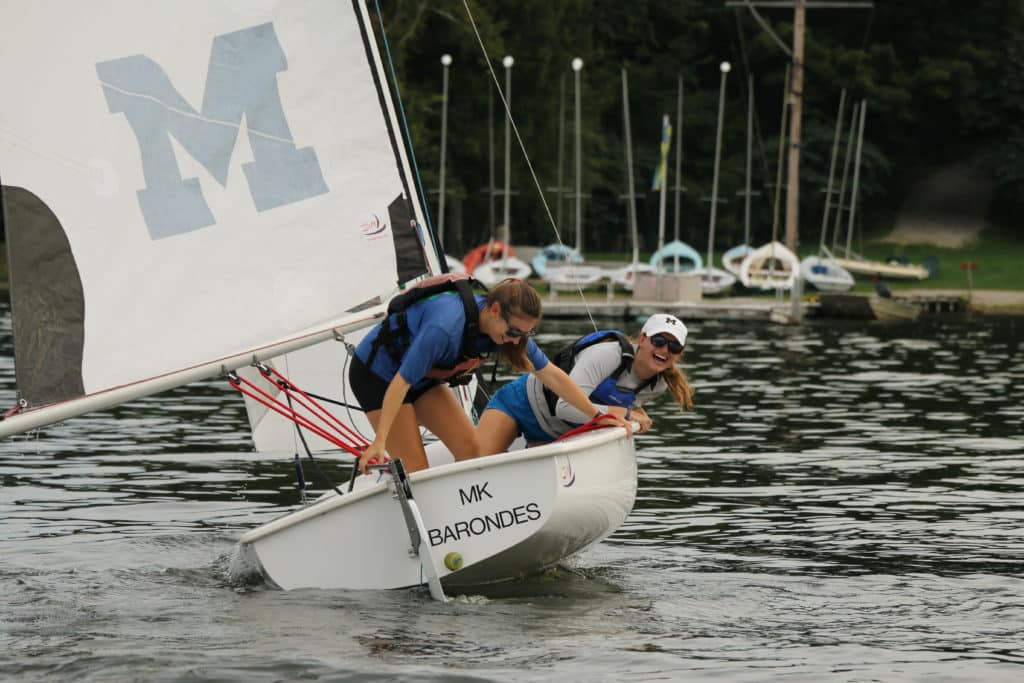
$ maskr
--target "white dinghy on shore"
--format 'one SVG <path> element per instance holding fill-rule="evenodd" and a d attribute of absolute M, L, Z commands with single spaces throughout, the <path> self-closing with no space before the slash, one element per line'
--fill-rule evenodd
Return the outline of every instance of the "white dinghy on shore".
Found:
<path fill-rule="evenodd" d="M 55 2 L 28 3 L 3 12 L 5 50 L 19 59 L 0 60 L 0 86 L 6 94 L 0 118 L 0 173 L 12 288 L 12 314 L 19 402 L 0 419 L 0 437 L 20 433 L 204 379 L 224 377 L 241 386 L 235 371 L 255 363 L 287 373 L 301 350 L 325 342 L 342 349 L 384 316 L 388 299 L 403 288 L 443 272 L 442 254 L 428 228 L 405 133 L 365 3 L 316 0 L 300 3 L 211 3 L 182 24 L 177 1 L 96 0 L 87 13 L 67 13 Z M 634 445 L 623 429 L 607 428 L 531 450 L 439 467 L 405 476 L 396 463 L 385 481 L 362 483 L 350 493 L 325 497 L 243 535 L 241 545 L 253 554 L 269 580 L 282 587 L 391 588 L 427 583 L 434 598 L 445 599 L 442 586 L 507 580 L 551 566 L 618 529 L 632 506 L 637 483 Z"/>

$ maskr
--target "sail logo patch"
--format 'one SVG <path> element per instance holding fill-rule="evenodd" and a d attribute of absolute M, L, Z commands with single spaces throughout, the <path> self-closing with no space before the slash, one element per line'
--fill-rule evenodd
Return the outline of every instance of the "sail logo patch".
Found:
<path fill-rule="evenodd" d="M 360 225 L 360 229 L 364 237 L 371 240 L 381 239 L 387 230 L 388 226 L 387 222 L 381 220 L 379 216 L 373 214 L 367 221 Z"/>
<path fill-rule="evenodd" d="M 277 74 L 288 69 L 288 61 L 271 22 L 213 37 L 202 103 L 198 110 L 179 93 L 162 67 L 143 53 L 95 64 L 110 113 L 124 115 L 139 146 L 145 186 L 137 192 L 138 203 L 151 238 L 155 240 L 187 233 L 216 223 L 197 178 L 182 178 L 171 140 L 172 136 L 222 187 L 226 187 L 229 167 L 244 117 L 253 160 L 241 165 L 255 209 L 262 212 L 329 192 L 314 147 L 296 147 L 278 89 Z"/>

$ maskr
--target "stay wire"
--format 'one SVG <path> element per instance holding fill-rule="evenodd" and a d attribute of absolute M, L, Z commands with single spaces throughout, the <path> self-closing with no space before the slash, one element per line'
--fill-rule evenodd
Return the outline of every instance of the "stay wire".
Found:
<path fill-rule="evenodd" d="M 321 468 L 319 462 L 315 459 L 303 433 L 302 427 L 298 423 L 294 423 L 296 432 L 303 447 L 308 460 L 313 464 L 314 468 L 323 481 L 327 482 L 328 486 L 340 496 L 344 494 L 333 481 Z M 291 397 L 286 391 L 285 394 L 289 408 L 294 411 Z M 302 488 L 303 496 L 305 491 L 304 482 L 299 481 Z M 352 466 L 357 467 L 358 461 Z M 301 464 L 299 464 L 299 471 L 301 471 Z M 302 462 L 297 459 L 297 462 Z"/>
<path fill-rule="evenodd" d="M 558 227 L 542 189 L 530 158 L 525 146 L 505 95 L 498 79 L 467 0 L 463 0 L 463 4 L 488 69 L 502 103 L 506 116 L 528 168 L 532 180 L 536 188 L 549 223 L 555 236 L 556 241 L 561 248 L 566 249 L 559 232 Z M 591 310 L 587 301 L 583 294 L 582 287 L 577 283 L 577 290 L 586 310 L 589 319 L 594 329 L 598 329 Z"/>

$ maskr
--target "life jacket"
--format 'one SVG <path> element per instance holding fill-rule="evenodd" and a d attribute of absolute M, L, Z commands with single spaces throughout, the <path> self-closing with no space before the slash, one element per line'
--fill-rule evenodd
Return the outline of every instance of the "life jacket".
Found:
<path fill-rule="evenodd" d="M 619 343 L 621 354 L 621 362 L 609 377 L 603 380 L 592 392 L 589 397 L 591 401 L 604 405 L 613 405 L 628 407 L 634 404 L 638 393 L 645 388 L 654 386 L 658 379 L 657 374 L 639 387 L 629 390 L 622 389 L 617 386 L 618 378 L 631 367 L 635 358 L 635 351 L 632 344 L 626 336 L 617 330 L 598 330 L 575 340 L 558 351 L 550 361 L 569 375 L 575 365 L 578 354 L 587 348 L 596 344 L 614 340 Z M 558 396 L 544 386 L 544 394 L 549 413 L 554 417 Z"/>
<path fill-rule="evenodd" d="M 461 354 L 462 358 L 452 365 L 440 365 L 432 367 L 425 375 L 429 378 L 443 380 L 454 387 L 471 381 L 473 371 L 479 367 L 482 361 L 481 356 L 477 350 L 477 339 L 479 335 L 479 309 L 473 293 L 474 286 L 486 290 L 485 285 L 463 273 L 445 273 L 419 282 L 392 298 L 387 307 L 387 317 L 381 322 L 379 332 L 373 343 L 366 364 L 371 365 L 377 353 L 382 347 L 398 364 L 411 341 L 406 312 L 412 306 L 429 298 L 448 292 L 458 292 L 464 308 L 466 321 L 462 337 Z"/>

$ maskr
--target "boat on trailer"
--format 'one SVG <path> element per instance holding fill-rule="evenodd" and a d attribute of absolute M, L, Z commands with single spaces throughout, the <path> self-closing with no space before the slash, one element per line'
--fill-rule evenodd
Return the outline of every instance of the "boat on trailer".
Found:
<path fill-rule="evenodd" d="M 242 387 L 247 365 L 262 373 L 287 373 L 300 352 L 321 343 L 344 350 L 384 317 L 388 299 L 407 286 L 444 272 L 443 255 L 428 228 L 409 147 L 365 1 L 211 5 L 192 21 L 181 25 L 179 2 L 99 0 L 88 14 L 53 13 L 50 3 L 29 4 L 4 14 L 5 48 L 21 59 L 0 62 L 0 85 L 8 96 L 0 115 L 0 195 L 7 234 L 19 403 L 0 418 L 0 437 L 20 433 L 201 380 L 222 377 Z M 406 474 L 397 460 L 385 465 L 384 481 L 366 480 L 348 493 L 334 493 L 247 533 L 241 541 L 275 585 L 291 587 L 390 588 L 428 583 L 435 598 L 444 599 L 443 586 L 506 580 L 550 566 L 612 533 L 628 515 L 637 489 L 634 444 L 623 428 L 606 428 L 533 449 Z M 40 27 L 63 38 L 58 54 L 39 34 Z M 198 56 L 209 55 L 206 74 L 194 83 Z M 182 92 L 193 94 L 206 78 L 202 102 L 190 103 Z M 61 92 L 67 107 L 52 107 L 52 92 Z M 245 154 L 234 154 L 243 133 L 248 137 Z M 75 126 L 65 125 L 68 106 L 75 110 Z"/>

